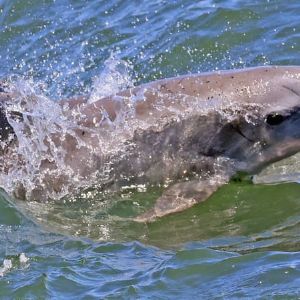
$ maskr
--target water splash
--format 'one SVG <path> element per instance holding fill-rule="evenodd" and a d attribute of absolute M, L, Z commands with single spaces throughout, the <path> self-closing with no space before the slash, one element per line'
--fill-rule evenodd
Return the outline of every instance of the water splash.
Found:
<path fill-rule="evenodd" d="M 19 267 L 23 269 L 29 267 L 29 258 L 23 252 L 19 254 L 21 255 L 17 255 L 17 257 L 9 258 L 4 259 L 3 262 L 2 266 L 0 268 L 0 278 L 3 277 L 12 270 L 16 267 Z"/>
<path fill-rule="evenodd" d="M 26 79 L 16 76 L 10 76 L 6 92 L 10 95 L 6 102 L 6 116 L 16 135 L 15 140 L 10 143 L 8 148 L 5 142 L 1 147 L 8 153 L 3 157 L 2 170 L 0 174 L 0 184 L 8 193 L 13 194 L 18 198 L 25 199 L 35 199 L 41 201 L 49 199 L 59 199 L 85 186 L 89 187 L 99 181 L 106 181 L 110 166 L 110 162 L 103 162 L 101 158 L 117 151 L 124 140 L 126 135 L 123 127 L 132 110 L 131 105 L 123 106 L 115 121 L 111 122 L 104 110 L 101 111 L 103 117 L 95 128 L 87 128 L 84 124 L 84 116 L 76 109 L 71 111 L 68 104 L 61 105 L 61 103 L 53 101 L 47 97 L 47 86 L 42 82 L 36 82 L 32 79 Z M 93 88 L 88 100 L 89 103 L 115 93 L 126 88 L 134 86 L 130 74 L 132 67 L 129 63 L 116 58 L 116 54 L 112 54 L 105 64 L 104 70 L 94 81 Z M 101 123 L 106 123 L 106 128 L 99 129 Z M 115 143 L 115 137 L 119 135 L 119 143 Z"/>
<path fill-rule="evenodd" d="M 93 83 L 92 91 L 88 101 L 90 103 L 97 101 L 102 98 L 109 96 L 114 95 L 123 90 L 134 87 L 134 81 L 131 75 L 133 71 L 133 67 L 130 63 L 120 59 L 118 59 L 115 53 L 111 53 L 110 57 L 104 62 L 104 67 L 100 75 L 94 78 Z"/>
<path fill-rule="evenodd" d="M 8 154 L 15 159 L 9 159 L 8 172 L 1 172 L 1 185 L 9 192 L 13 192 L 18 198 L 32 198 L 45 196 L 38 200 L 45 200 L 49 198 L 55 199 L 60 198 L 69 192 L 68 183 L 70 187 L 75 185 L 83 180 L 82 174 L 73 168 L 71 163 L 67 162 L 67 156 L 68 148 L 64 145 L 69 144 L 68 147 L 73 147 L 81 151 L 86 150 L 91 146 L 82 141 L 78 135 L 77 131 L 81 129 L 76 123 L 74 118 L 67 118 L 60 104 L 51 100 L 45 96 L 38 86 L 31 81 L 18 78 L 10 82 L 9 92 L 12 96 L 6 104 L 6 111 L 8 120 L 14 130 L 16 137 L 15 145 L 11 145 Z M 21 119 L 16 117 L 16 114 L 21 115 Z M 66 181 L 66 185 L 59 182 Z M 89 163 L 86 159 L 84 163 Z M 43 193 L 46 189 L 48 193 Z M 36 192 L 36 196 L 32 195 Z"/>

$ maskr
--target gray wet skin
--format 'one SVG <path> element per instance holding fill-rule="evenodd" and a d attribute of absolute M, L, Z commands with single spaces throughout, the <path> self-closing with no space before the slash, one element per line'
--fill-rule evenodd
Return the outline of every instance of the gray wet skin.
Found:
<path fill-rule="evenodd" d="M 134 184 L 163 184 L 167 187 L 152 209 L 136 219 L 138 221 L 150 221 L 168 214 L 180 211 L 205 200 L 223 184 L 239 171 L 254 173 L 271 163 L 300 151 L 300 67 L 261 67 L 256 68 L 186 76 L 162 80 L 143 85 L 120 93 L 117 102 L 113 96 L 97 101 L 92 104 L 85 104 L 83 100 L 73 100 L 77 109 L 86 117 L 83 125 L 93 129 L 99 117 L 99 111 L 106 110 L 111 120 L 115 119 L 120 110 L 120 104 L 129 97 L 136 97 L 135 112 L 135 120 L 142 120 L 149 124 L 161 124 L 162 126 L 151 126 L 142 130 L 136 129 L 134 135 L 126 142 L 125 150 L 97 161 L 96 166 L 109 161 L 111 168 L 110 179 L 102 183 L 103 189 L 118 190 L 123 186 Z M 74 157 L 71 167 L 84 170 L 85 165 L 77 165 L 76 155 L 70 147 L 69 155 Z M 195 109 L 185 115 L 179 112 L 194 105 Z"/>

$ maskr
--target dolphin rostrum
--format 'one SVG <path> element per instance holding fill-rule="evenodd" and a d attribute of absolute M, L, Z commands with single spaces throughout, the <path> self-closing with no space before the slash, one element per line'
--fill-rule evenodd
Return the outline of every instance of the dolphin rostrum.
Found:
<path fill-rule="evenodd" d="M 92 176 L 98 187 L 106 191 L 116 191 L 128 186 L 140 186 L 160 185 L 166 188 L 152 209 L 135 219 L 139 221 L 149 221 L 168 214 L 181 211 L 205 200 L 222 185 L 226 183 L 238 172 L 255 173 L 271 163 L 294 154 L 300 150 L 300 67 L 293 66 L 285 67 L 272 66 L 192 75 L 160 80 L 129 89 L 112 96 L 90 102 L 84 97 L 62 102 L 54 107 L 59 107 L 64 118 L 74 125 L 73 135 L 67 134 L 62 130 L 44 136 L 46 149 L 43 153 L 47 154 L 38 167 L 41 173 L 35 172 L 35 176 L 40 178 L 37 185 L 28 193 L 24 182 L 13 192 L 15 197 L 41 200 L 47 189 L 58 191 L 65 190 L 65 185 L 72 186 L 71 179 L 76 177 L 87 180 Z M 7 122 L 2 109 L 1 126 L 6 126 L 2 140 L 6 138 L 9 131 L 15 131 L 14 118 L 9 117 Z M 63 161 L 67 169 L 72 171 L 68 179 L 67 173 L 59 174 L 54 172 L 58 167 L 56 157 Z M 23 111 L 18 113 L 18 123 L 28 121 L 28 127 L 34 126 L 34 114 L 20 118 Z M 8 100 L 1 103 L 10 113 Z M 59 151 L 53 152 L 53 144 Z M 36 152 L 42 147 L 34 147 Z M 65 154 L 58 156 L 60 150 Z M 31 128 L 29 136 L 33 137 Z M 66 134 L 61 140 L 60 135 Z M 8 166 L 5 173 L 9 173 Z"/>

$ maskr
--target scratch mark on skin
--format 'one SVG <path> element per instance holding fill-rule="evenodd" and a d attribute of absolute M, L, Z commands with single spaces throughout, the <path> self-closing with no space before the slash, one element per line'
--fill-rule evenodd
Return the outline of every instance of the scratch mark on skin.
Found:
<path fill-rule="evenodd" d="M 290 91 L 299 97 L 300 97 L 300 93 L 299 93 L 295 90 L 294 89 L 284 85 L 282 85 L 282 87 Z"/>
<path fill-rule="evenodd" d="M 241 130 L 238 124 L 231 124 L 231 126 L 237 133 L 243 137 L 248 141 L 253 143 L 255 142 L 254 140 L 247 137 Z"/>

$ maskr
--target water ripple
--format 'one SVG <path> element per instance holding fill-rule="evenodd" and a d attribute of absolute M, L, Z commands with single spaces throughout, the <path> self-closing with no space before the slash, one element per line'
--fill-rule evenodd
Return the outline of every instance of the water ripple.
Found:
<path fill-rule="evenodd" d="M 13 264 L 0 279 L 0 299 L 61 299 L 66 298 L 89 299 L 210 299 L 267 298 L 298 299 L 300 294 L 299 217 L 299 185 L 256 187 L 240 184 L 225 187 L 209 201 L 184 213 L 168 217 L 151 225 L 135 224 L 128 220 L 154 201 L 160 191 L 134 195 L 130 198 L 106 204 L 78 203 L 67 205 L 40 206 L 36 212 L 31 205 L 25 215 L 38 217 L 36 226 L 0 197 L 0 266 L 6 260 Z M 46 93 L 55 98 L 67 97 L 74 94 L 91 92 L 94 77 L 100 74 L 112 53 L 133 66 L 130 76 L 138 83 L 179 74 L 266 64 L 299 64 L 300 4 L 296 1 L 253 1 L 229 0 L 131 1 L 127 0 L 101 1 L 0 0 L 0 77 L 16 74 L 47 84 Z M 28 265 L 20 264 L 21 252 L 29 258 Z M 75 239 L 69 235 L 84 237 Z M 64 233 L 64 236 L 50 232 Z"/>

